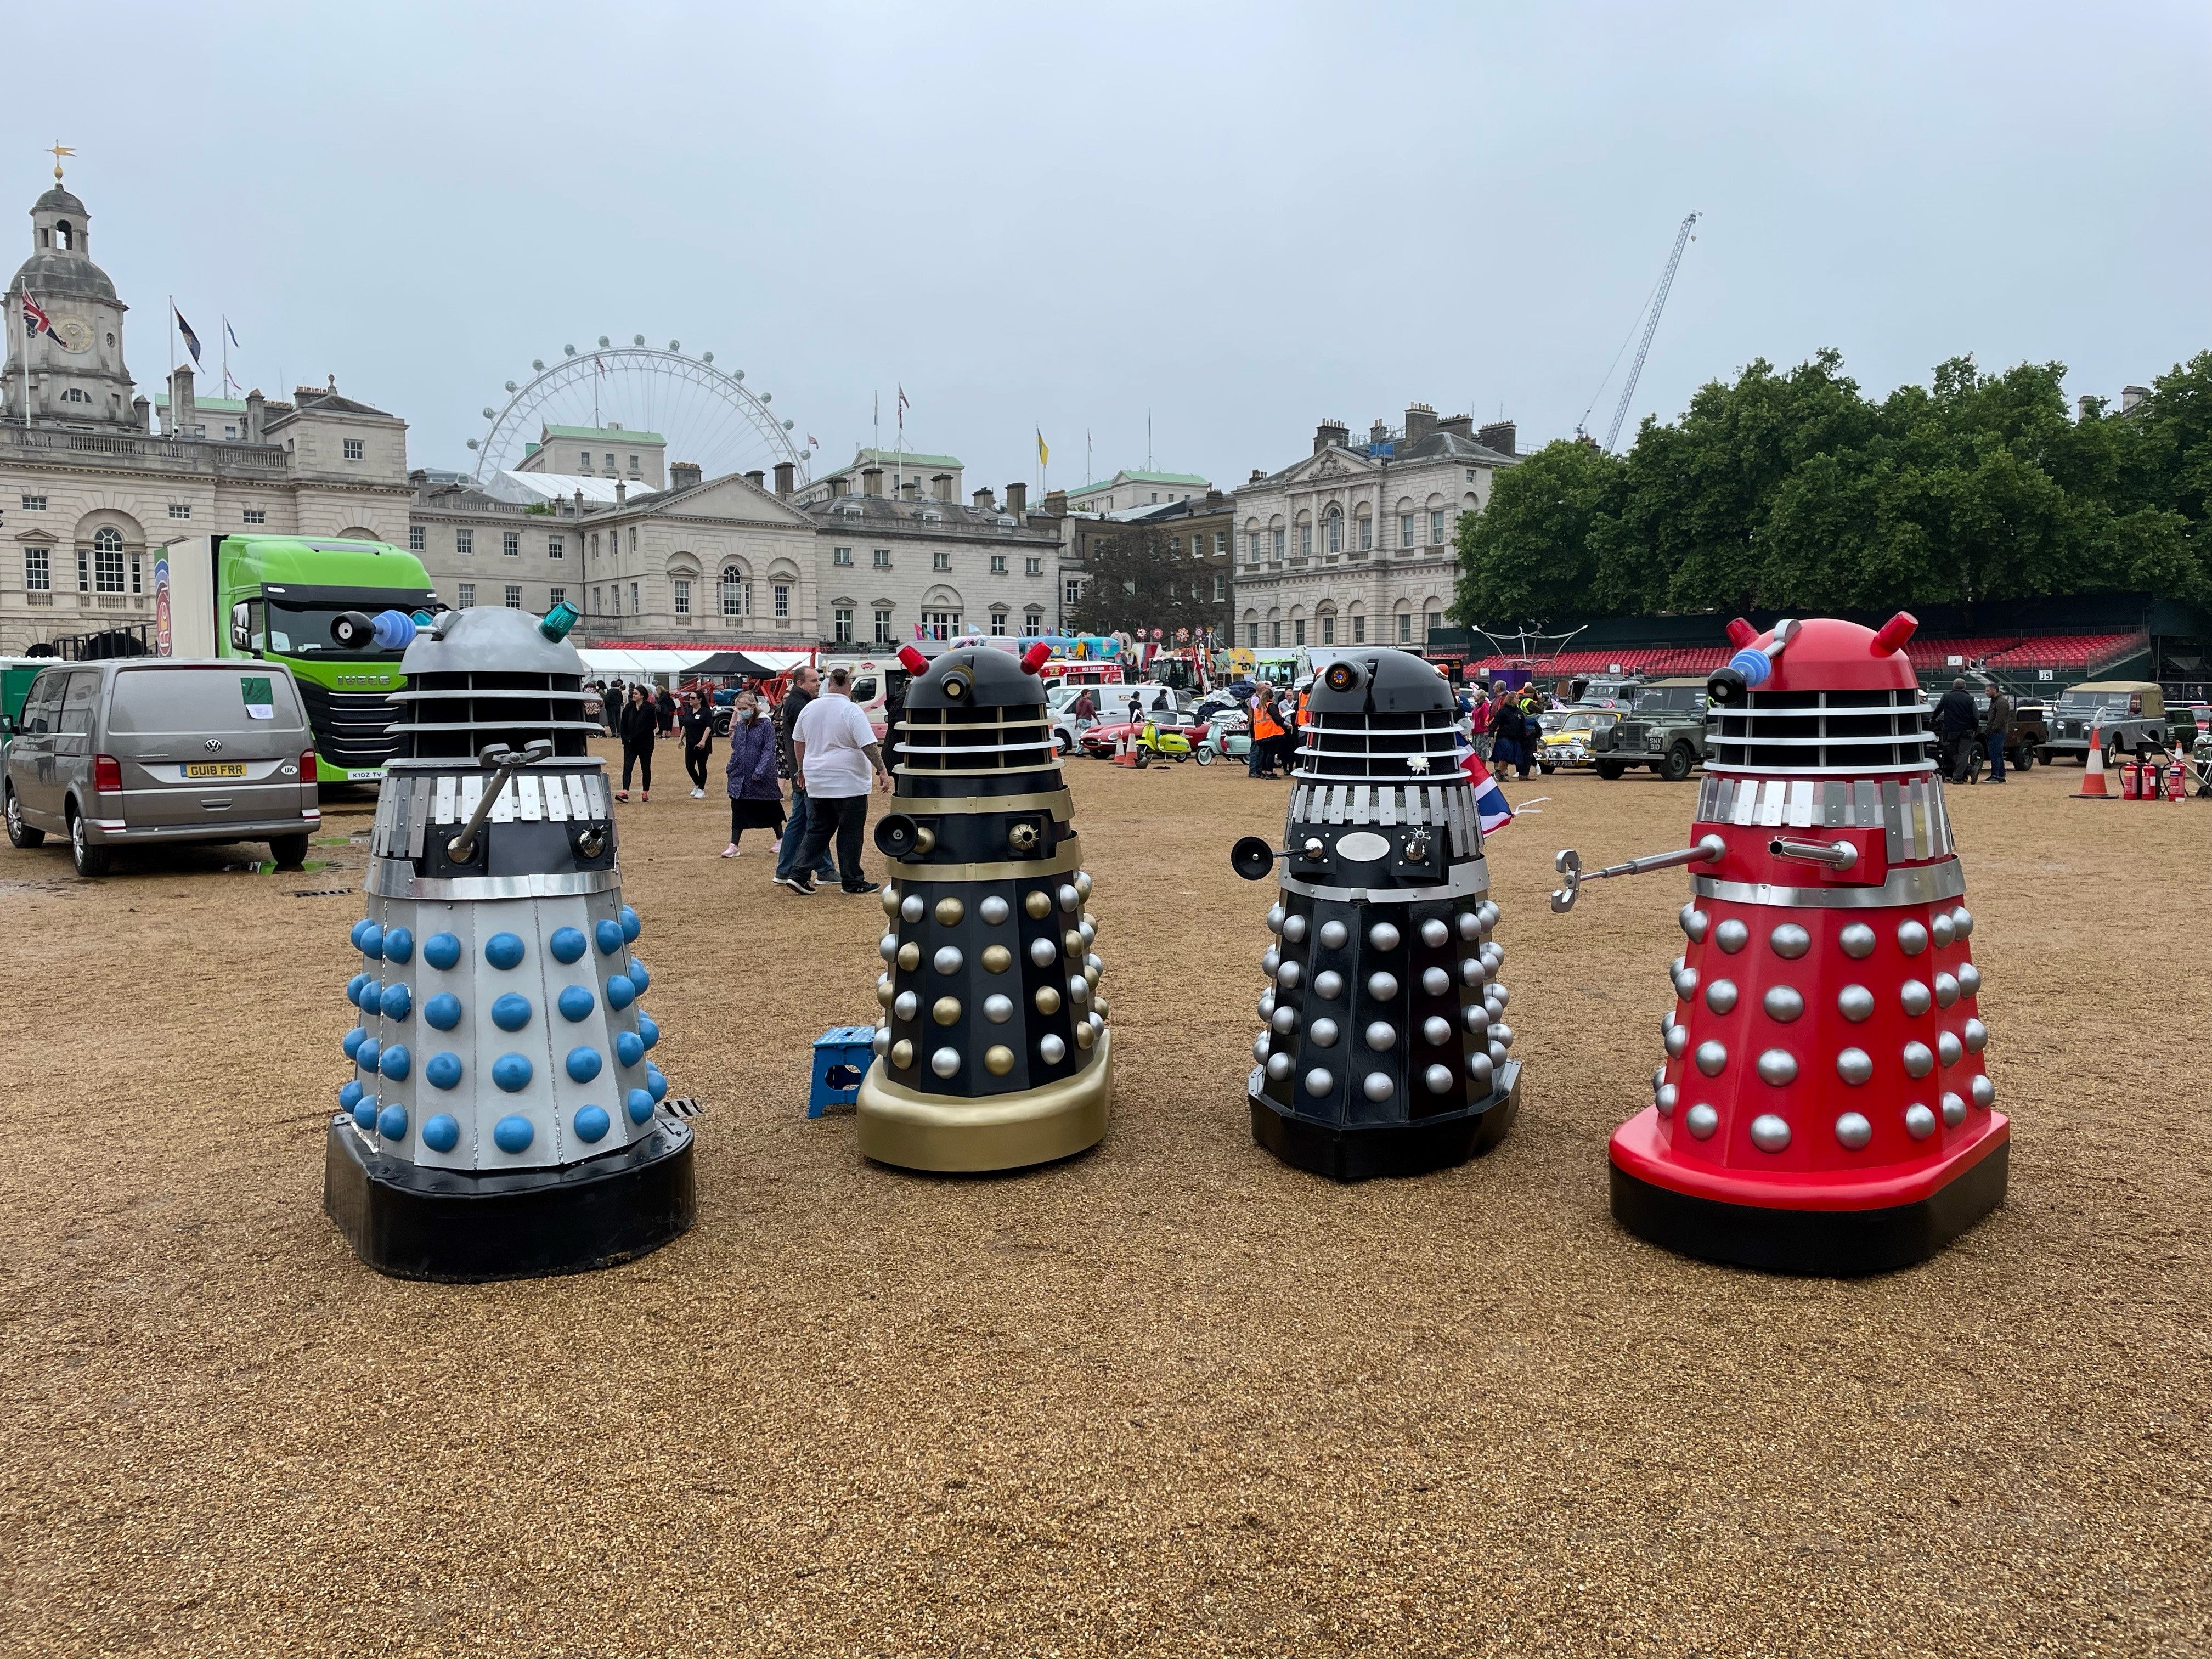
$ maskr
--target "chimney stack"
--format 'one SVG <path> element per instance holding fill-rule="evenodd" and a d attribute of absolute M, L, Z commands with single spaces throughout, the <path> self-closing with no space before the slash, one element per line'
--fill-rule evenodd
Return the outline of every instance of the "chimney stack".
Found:
<path fill-rule="evenodd" d="M 787 461 L 776 464 L 775 468 L 775 493 L 779 499 L 788 500 L 795 491 L 795 465 Z"/>
<path fill-rule="evenodd" d="M 617 480 L 615 490 L 615 502 L 617 507 L 626 504 L 627 486 L 625 482 Z"/>
<path fill-rule="evenodd" d="M 972 495 L 973 506 L 977 510 L 986 512 L 995 512 L 997 504 L 994 491 L 988 487 L 975 489 Z"/>
<path fill-rule="evenodd" d="M 932 479 L 932 494 L 933 498 L 941 501 L 950 502 L 952 499 L 952 476 L 946 473 L 934 474 Z"/>
<path fill-rule="evenodd" d="M 1007 511 L 1018 518 L 1024 516 L 1027 511 L 1026 483 L 1023 482 L 1009 483 L 1006 493 Z"/>
<path fill-rule="evenodd" d="M 1472 441 L 1474 437 L 1472 416 L 1462 414 L 1438 420 L 1436 424 L 1437 429 Z"/>
<path fill-rule="evenodd" d="M 190 436 L 197 418 L 192 369 L 180 365 L 171 373 L 167 424 L 168 435 Z"/>
<path fill-rule="evenodd" d="M 765 489 L 765 472 L 760 469 L 753 469 L 746 471 L 744 475 L 749 483 L 757 489 Z"/>
<path fill-rule="evenodd" d="M 1406 410 L 1404 422 L 1405 440 L 1409 446 L 1431 434 L 1437 425 L 1433 407 L 1424 403 L 1415 403 Z"/>
<path fill-rule="evenodd" d="M 248 442 L 258 443 L 264 441 L 265 428 L 265 398 L 258 387 L 249 392 L 246 402 L 246 438 Z"/>
<path fill-rule="evenodd" d="M 918 501 L 921 497 L 921 480 L 914 478 L 908 478 L 902 481 L 900 490 L 901 496 L 907 501 Z"/>
<path fill-rule="evenodd" d="M 703 471 L 701 465 L 694 462 L 676 462 L 671 464 L 669 469 L 672 489 L 684 489 L 698 484 L 702 481 Z"/>
<path fill-rule="evenodd" d="M 141 394 L 135 397 L 131 404 L 134 425 L 140 433 L 147 433 L 150 431 L 151 407 L 149 401 L 144 395 Z"/>
<path fill-rule="evenodd" d="M 2123 387 L 2119 411 L 2124 415 L 2130 413 L 2151 395 L 2149 388 L 2140 386 L 2127 386 Z"/>
<path fill-rule="evenodd" d="M 869 466 L 862 470 L 862 494 L 866 496 L 878 496 L 882 495 L 883 470 L 878 466 Z"/>
<path fill-rule="evenodd" d="M 1320 454 L 1333 444 L 1348 447 L 1349 428 L 1342 421 L 1325 420 L 1316 425 L 1314 443 L 1314 453 Z"/>
<path fill-rule="evenodd" d="M 1507 456 L 1516 454 L 1516 423 L 1510 420 L 1485 424 L 1477 433 L 1477 440 L 1485 446 Z"/>

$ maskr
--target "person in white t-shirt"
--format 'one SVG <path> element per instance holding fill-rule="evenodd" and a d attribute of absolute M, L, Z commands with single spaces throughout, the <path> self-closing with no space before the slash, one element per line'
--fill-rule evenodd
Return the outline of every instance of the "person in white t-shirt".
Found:
<path fill-rule="evenodd" d="M 883 764 L 881 748 L 866 716 L 850 699 L 848 671 L 839 667 L 830 672 L 822 696 L 802 709 L 793 728 L 794 788 L 805 790 L 810 808 L 805 836 L 789 875 L 775 878 L 792 891 L 810 896 L 816 890 L 812 871 L 834 836 L 842 893 L 871 896 L 880 890 L 861 872 L 860 854 L 872 775 L 876 787 L 889 792 L 893 781 Z"/>

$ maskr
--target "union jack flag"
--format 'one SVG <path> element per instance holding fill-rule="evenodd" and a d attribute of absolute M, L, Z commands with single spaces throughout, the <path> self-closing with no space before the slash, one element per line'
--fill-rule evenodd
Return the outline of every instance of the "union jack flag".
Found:
<path fill-rule="evenodd" d="M 1462 732 L 1455 743 L 1456 758 L 1474 789 L 1480 828 L 1485 837 L 1501 830 L 1514 820 L 1514 811 L 1498 785 Z"/>
<path fill-rule="evenodd" d="M 27 334 L 33 337 L 40 333 L 52 334 L 54 331 L 51 319 L 34 298 L 27 292 L 21 296 L 23 317 Z"/>

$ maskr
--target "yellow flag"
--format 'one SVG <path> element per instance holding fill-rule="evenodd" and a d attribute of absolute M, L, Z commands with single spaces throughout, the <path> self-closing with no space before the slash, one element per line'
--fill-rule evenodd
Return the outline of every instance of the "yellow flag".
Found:
<path fill-rule="evenodd" d="M 1048 465 L 1049 453 L 1048 447 L 1039 429 L 1036 435 L 1036 444 L 1039 461 L 1041 465 Z"/>

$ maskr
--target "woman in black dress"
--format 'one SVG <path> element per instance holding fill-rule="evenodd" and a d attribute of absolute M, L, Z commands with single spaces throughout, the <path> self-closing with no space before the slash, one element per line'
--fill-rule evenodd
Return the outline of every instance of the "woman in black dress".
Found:
<path fill-rule="evenodd" d="M 738 692 L 732 705 L 729 758 L 725 769 L 731 807 L 731 838 L 721 856 L 738 857 L 742 833 L 747 829 L 765 829 L 780 836 L 785 823 L 773 723 L 762 715 L 755 692 L 747 688 Z"/>

